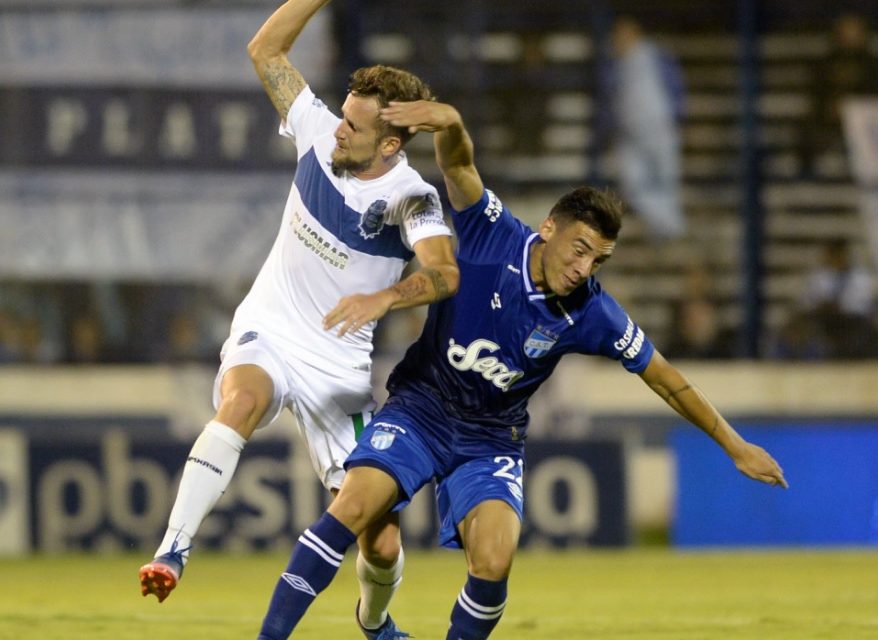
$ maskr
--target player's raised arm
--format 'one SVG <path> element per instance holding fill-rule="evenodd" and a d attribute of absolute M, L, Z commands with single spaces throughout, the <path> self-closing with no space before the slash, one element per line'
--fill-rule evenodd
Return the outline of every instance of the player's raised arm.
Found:
<path fill-rule="evenodd" d="M 696 387 L 677 369 L 668 362 L 659 352 L 655 351 L 647 367 L 640 375 L 649 387 L 654 391 L 678 413 L 704 431 L 720 445 L 733 461 L 738 470 L 750 478 L 769 484 L 788 487 L 781 468 L 771 455 L 762 448 L 746 441 L 735 430 L 718 412 L 700 390 Z"/>
<path fill-rule="evenodd" d="M 287 55 L 296 39 L 311 17 L 330 0 L 288 0 L 275 11 L 258 31 L 248 45 L 248 53 L 256 71 L 268 95 L 281 117 L 285 119 L 293 102 L 306 85 L 303 75 L 290 63 Z"/>
<path fill-rule="evenodd" d="M 381 118 L 395 126 L 408 127 L 411 132 L 422 131 L 434 131 L 434 144 L 437 163 L 444 176 L 450 203 L 457 210 L 462 210 L 478 201 L 482 195 L 484 187 L 474 163 L 474 146 L 458 111 L 450 105 L 431 101 L 418 101 L 414 102 L 391 102 L 387 108 L 381 110 Z"/>

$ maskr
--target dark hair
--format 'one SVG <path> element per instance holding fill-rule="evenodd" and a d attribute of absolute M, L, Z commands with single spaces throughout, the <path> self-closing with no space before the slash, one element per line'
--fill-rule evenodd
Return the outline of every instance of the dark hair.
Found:
<path fill-rule="evenodd" d="M 563 222 L 577 221 L 582 222 L 597 231 L 608 240 L 616 240 L 622 225 L 622 217 L 624 210 L 624 205 L 615 193 L 608 189 L 601 190 L 590 187 L 579 187 L 561 197 L 550 211 L 549 216 Z"/>
<path fill-rule="evenodd" d="M 387 107 L 391 101 L 398 101 L 407 102 L 421 100 L 436 101 L 435 97 L 427 84 L 414 74 L 397 68 L 383 65 L 375 65 L 359 68 L 351 74 L 348 84 L 349 93 L 359 96 L 371 96 L 376 98 L 380 108 Z M 400 138 L 403 145 L 415 135 L 410 133 L 407 128 L 402 128 L 386 125 L 381 121 L 383 128 Z"/>

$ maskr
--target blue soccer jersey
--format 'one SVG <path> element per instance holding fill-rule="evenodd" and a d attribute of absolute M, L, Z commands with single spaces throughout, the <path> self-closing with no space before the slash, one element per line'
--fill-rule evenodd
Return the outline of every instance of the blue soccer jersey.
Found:
<path fill-rule="evenodd" d="M 440 407 L 458 424 L 494 439 L 524 440 L 528 420 L 527 401 L 547 378 L 565 353 L 600 355 L 620 361 L 627 370 L 637 373 L 646 369 L 655 347 L 612 296 L 605 292 L 593 277 L 564 299 L 540 292 L 533 285 L 528 266 L 530 249 L 540 236 L 520 221 L 487 189 L 479 202 L 453 216 L 459 242 L 457 258 L 460 270 L 460 289 L 456 296 L 431 305 L 422 335 L 410 348 L 389 377 L 390 403 Z"/>

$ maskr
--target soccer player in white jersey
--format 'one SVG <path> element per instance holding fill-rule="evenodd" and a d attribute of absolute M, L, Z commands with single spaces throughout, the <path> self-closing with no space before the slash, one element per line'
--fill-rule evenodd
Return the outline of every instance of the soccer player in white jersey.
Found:
<path fill-rule="evenodd" d="M 438 301 L 457 292 L 459 276 L 448 226 L 444 221 L 437 191 L 409 167 L 402 147 L 414 134 L 381 121 L 378 112 L 392 101 L 432 100 L 431 92 L 420 79 L 402 70 L 376 65 L 353 72 L 340 118 L 332 114 L 313 93 L 286 55 L 307 21 L 329 0 L 290 0 L 278 8 L 252 39 L 248 50 L 257 73 L 281 118 L 280 134 L 295 141 L 299 161 L 276 240 L 251 289 L 235 313 L 214 388 L 215 417 L 206 426 L 189 453 L 166 533 L 153 560 L 139 570 L 143 595 L 154 593 L 161 603 L 179 581 L 199 525 L 228 486 L 243 447 L 255 429 L 271 424 L 285 407 L 293 411 L 321 482 L 334 494 L 342 484 L 343 463 L 375 407 L 371 394 L 370 361 L 374 323 L 390 310 Z M 401 579 L 402 563 L 398 516 L 394 514 L 367 530 L 360 539 L 358 621 L 367 638 L 404 638 L 386 612 L 389 601 Z M 420 268 L 399 281 L 406 263 L 416 256 Z"/>

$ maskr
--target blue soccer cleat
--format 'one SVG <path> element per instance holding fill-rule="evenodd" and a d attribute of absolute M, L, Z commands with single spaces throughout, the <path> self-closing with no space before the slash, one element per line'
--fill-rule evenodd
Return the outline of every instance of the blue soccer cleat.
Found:
<path fill-rule="evenodd" d="M 139 571 L 142 595 L 155 594 L 161 604 L 175 587 L 181 578 L 184 566 L 184 553 L 188 552 L 191 546 L 179 550 L 175 540 L 169 552 L 156 557 L 149 563 L 142 566 Z"/>
<path fill-rule="evenodd" d="M 355 611 L 355 618 L 359 627 L 368 640 L 403 640 L 414 637 L 409 634 L 399 629 L 391 618 L 389 614 L 381 627 L 373 630 L 367 629 L 360 623 L 359 614 L 359 607 L 360 603 L 358 599 Z"/>

